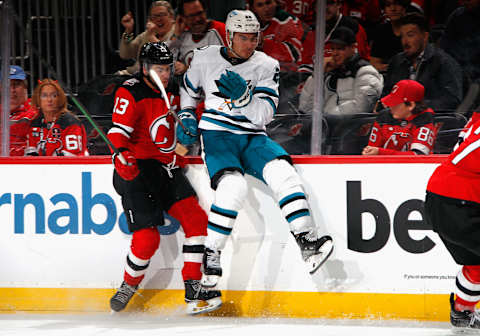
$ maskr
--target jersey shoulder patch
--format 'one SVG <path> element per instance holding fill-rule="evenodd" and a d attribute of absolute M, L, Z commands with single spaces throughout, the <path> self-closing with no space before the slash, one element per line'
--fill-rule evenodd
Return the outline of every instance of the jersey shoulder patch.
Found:
<path fill-rule="evenodd" d="M 141 81 L 137 80 L 139 79 L 133 77 L 128 79 L 122 83 L 122 86 L 133 86 Z"/>

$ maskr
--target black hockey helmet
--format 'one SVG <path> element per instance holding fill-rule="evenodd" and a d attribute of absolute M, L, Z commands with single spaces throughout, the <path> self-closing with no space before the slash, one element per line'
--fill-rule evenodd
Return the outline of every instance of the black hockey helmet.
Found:
<path fill-rule="evenodd" d="M 146 63 L 149 64 L 158 64 L 173 65 L 173 55 L 166 44 L 163 42 L 148 42 L 143 45 L 140 51 L 139 60 L 142 65 Z"/>

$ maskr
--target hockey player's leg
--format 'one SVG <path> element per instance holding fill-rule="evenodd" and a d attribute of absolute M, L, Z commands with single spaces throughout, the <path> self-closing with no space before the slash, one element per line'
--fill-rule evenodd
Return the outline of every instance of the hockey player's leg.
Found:
<path fill-rule="evenodd" d="M 158 248 L 160 240 L 160 236 L 156 227 L 154 228 L 145 228 L 134 232 L 132 236 L 132 240 L 130 252 L 127 256 L 124 275 L 124 280 L 121 285 L 110 301 L 110 305 L 112 310 L 117 312 L 123 310 L 133 296 L 137 289 L 139 284 L 143 279 L 149 264 L 150 259 Z"/>
<path fill-rule="evenodd" d="M 318 236 L 317 229 L 314 224 L 311 217 L 310 210 L 300 177 L 293 166 L 285 160 L 281 159 L 276 159 L 267 163 L 263 170 L 263 177 L 267 184 L 270 186 L 277 197 L 282 213 L 289 224 L 292 233 L 301 251 L 303 260 L 307 263 L 310 273 L 314 273 L 326 261 L 333 251 L 333 239 L 328 235 Z"/>
<path fill-rule="evenodd" d="M 476 304 L 480 301 L 480 266 L 464 266 L 457 275 L 456 280 L 456 298 L 455 300 L 453 292 L 450 297 L 450 305 L 451 309 L 450 314 L 450 320 L 452 325 L 457 328 L 480 329 L 480 314 L 475 309 Z"/>
<path fill-rule="evenodd" d="M 191 196 L 176 203 L 169 209 L 168 213 L 179 220 L 185 234 L 185 239 L 182 250 L 184 258 L 184 266 L 182 270 L 182 275 L 185 287 L 185 301 L 187 304 L 187 314 L 193 315 L 212 311 L 218 309 L 222 304 L 220 291 L 216 290 L 209 291 L 201 286 L 200 281 L 202 275 L 201 270 L 202 260 L 205 248 L 204 241 L 207 234 L 207 216 L 203 209 L 199 206 L 195 197 Z"/>
<path fill-rule="evenodd" d="M 214 287 L 217 283 L 219 278 L 222 274 L 222 270 L 220 260 L 221 251 L 224 247 L 227 240 L 231 232 L 238 213 L 242 206 L 247 193 L 247 184 L 245 178 L 240 172 L 235 171 L 233 172 L 227 172 L 219 179 L 215 193 L 215 200 L 211 207 L 208 219 L 208 233 L 205 246 L 205 253 L 203 259 L 204 275 L 202 280 L 202 284 L 207 287 Z"/>

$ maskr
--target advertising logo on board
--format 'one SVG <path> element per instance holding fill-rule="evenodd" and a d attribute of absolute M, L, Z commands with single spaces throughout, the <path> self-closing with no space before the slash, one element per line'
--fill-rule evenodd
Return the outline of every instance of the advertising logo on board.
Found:
<path fill-rule="evenodd" d="M 111 196 L 105 193 L 92 194 L 92 172 L 81 172 L 81 196 L 79 200 L 72 193 L 58 193 L 46 200 L 40 193 L 17 194 L 5 193 L 0 196 L 0 207 L 10 206 L 13 211 L 14 234 L 24 234 L 26 230 L 32 230 L 36 234 L 44 234 L 48 232 L 59 235 L 70 234 L 90 234 L 105 235 L 111 232 L 117 224 L 122 233 L 130 234 L 125 215 L 121 208 L 117 209 L 115 202 Z M 162 235 L 169 235 L 179 231 L 180 223 L 174 218 L 165 213 L 165 225 L 157 227 Z M 95 221 L 94 212 L 106 213 L 105 219 L 101 222 Z M 27 220 L 25 215 L 26 209 L 33 209 L 34 220 Z M 56 207 L 51 211 L 45 210 L 50 204 Z"/>

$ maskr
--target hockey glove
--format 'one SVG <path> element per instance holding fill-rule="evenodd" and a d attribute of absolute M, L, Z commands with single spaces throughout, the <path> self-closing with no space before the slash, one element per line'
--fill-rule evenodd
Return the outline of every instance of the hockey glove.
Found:
<path fill-rule="evenodd" d="M 245 106 L 250 103 L 251 99 L 251 90 L 245 79 L 241 77 L 238 73 L 232 71 L 226 70 L 226 74 L 222 74 L 220 78 L 216 83 L 221 94 L 229 98 L 232 102 L 233 108 L 240 108 Z"/>
<path fill-rule="evenodd" d="M 176 131 L 177 133 L 177 138 L 180 143 L 186 145 L 192 145 L 197 141 L 198 137 L 198 123 L 196 119 L 194 111 L 191 109 L 184 109 L 178 112 L 178 116 L 182 123 L 185 129 L 178 122 Z"/>
<path fill-rule="evenodd" d="M 136 159 L 131 152 L 127 150 L 124 150 L 120 152 L 127 162 L 127 164 L 123 164 L 115 152 L 112 157 L 113 164 L 114 162 L 115 169 L 120 176 L 124 179 L 130 181 L 137 177 L 140 171 L 139 171 Z"/>

